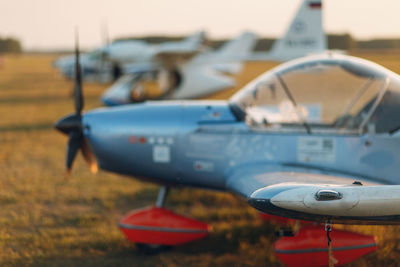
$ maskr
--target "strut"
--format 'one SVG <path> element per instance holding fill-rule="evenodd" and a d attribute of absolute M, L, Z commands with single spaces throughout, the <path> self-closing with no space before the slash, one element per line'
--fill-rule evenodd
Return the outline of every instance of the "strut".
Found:
<path fill-rule="evenodd" d="M 332 229 L 332 224 L 330 221 L 326 221 L 325 226 L 325 230 L 327 235 L 328 245 L 328 266 L 330 267 L 334 267 L 335 264 L 339 262 L 338 261 L 333 255 L 332 242 L 330 235 L 330 231 L 331 232 L 333 228 Z"/>
<path fill-rule="evenodd" d="M 165 186 L 162 186 L 159 191 L 156 202 L 156 207 L 160 208 L 164 207 L 166 198 L 168 194 L 169 190 L 169 187 Z"/>

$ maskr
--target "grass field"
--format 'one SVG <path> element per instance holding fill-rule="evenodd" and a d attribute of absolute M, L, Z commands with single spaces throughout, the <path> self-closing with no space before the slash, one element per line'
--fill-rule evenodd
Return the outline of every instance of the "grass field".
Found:
<path fill-rule="evenodd" d="M 190 189 L 173 189 L 167 201 L 167 207 L 175 211 L 209 223 L 214 227 L 208 238 L 152 256 L 140 254 L 134 246 L 125 239 L 117 226 L 119 219 L 131 209 L 154 204 L 158 188 L 154 185 L 100 171 L 97 175 L 92 175 L 80 156 L 75 163 L 70 181 L 64 181 L 64 161 L 67 138 L 53 130 L 53 124 L 57 119 L 73 110 L 73 103 L 70 97 L 72 84 L 59 76 L 51 66 L 54 55 L 22 55 L 18 56 L 6 56 L 6 61 L 0 72 L 0 266 L 68 266 L 72 265 L 101 266 L 282 266 L 273 254 L 274 233 L 278 227 L 260 221 L 255 210 L 249 207 L 242 199 L 228 194 Z M 351 266 L 397 266 L 400 255 L 400 228 L 395 226 L 348 226 L 344 228 L 378 236 L 379 250 L 355 262 Z M 375 61 L 395 71 L 400 73 L 400 52 L 384 53 L 372 53 L 364 52 L 355 54 Z M 238 88 L 259 74 L 276 65 L 275 63 L 248 63 L 244 71 L 238 78 Z M 84 88 L 86 110 L 100 105 L 99 96 L 108 85 L 86 84 Z M 237 87 L 214 95 L 214 99 L 225 99 L 234 93 Z"/>

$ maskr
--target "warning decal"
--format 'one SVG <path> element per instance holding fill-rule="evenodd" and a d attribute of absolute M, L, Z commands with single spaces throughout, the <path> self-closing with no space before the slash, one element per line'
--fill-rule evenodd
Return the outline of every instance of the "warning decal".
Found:
<path fill-rule="evenodd" d="M 169 163 L 170 161 L 171 156 L 170 155 L 170 148 L 167 146 L 165 146 L 157 145 L 153 147 L 153 161 L 157 163 Z"/>
<path fill-rule="evenodd" d="M 331 163 L 335 162 L 336 154 L 336 146 L 334 138 L 324 137 L 299 137 L 297 144 L 297 157 L 298 161 L 302 162 L 313 163 L 311 162 L 320 163 Z"/>

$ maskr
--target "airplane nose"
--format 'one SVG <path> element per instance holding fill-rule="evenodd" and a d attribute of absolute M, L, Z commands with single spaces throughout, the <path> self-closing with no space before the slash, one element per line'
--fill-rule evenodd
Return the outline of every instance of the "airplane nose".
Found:
<path fill-rule="evenodd" d="M 59 131 L 65 134 L 69 135 L 69 133 L 76 131 L 77 131 L 81 132 L 82 126 L 82 116 L 79 114 L 70 114 L 62 118 L 55 124 L 55 128 Z"/>

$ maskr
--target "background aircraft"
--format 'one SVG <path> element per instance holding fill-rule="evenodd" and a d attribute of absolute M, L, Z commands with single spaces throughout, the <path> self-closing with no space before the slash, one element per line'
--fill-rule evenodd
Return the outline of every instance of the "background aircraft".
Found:
<path fill-rule="evenodd" d="M 235 40 L 230 41 L 226 46 L 217 51 L 206 54 L 198 54 L 194 59 L 182 64 L 177 64 L 172 68 L 163 68 L 162 74 L 158 76 L 157 91 L 156 97 L 146 96 L 144 92 L 155 85 L 146 85 L 146 81 L 154 81 L 153 76 L 142 76 L 150 71 L 127 71 L 131 73 L 115 84 L 102 96 L 103 103 L 107 105 L 116 105 L 142 101 L 146 99 L 158 99 L 162 98 L 175 99 L 187 99 L 200 97 L 233 86 L 235 82 L 230 78 L 219 75 L 215 70 L 225 73 L 235 74 L 239 72 L 242 60 L 284 61 L 314 53 L 319 53 L 327 50 L 326 38 L 322 23 L 322 2 L 318 0 L 304 0 L 302 3 L 283 38 L 277 40 L 269 53 L 257 52 L 249 53 L 255 44 L 249 33 L 241 35 Z M 163 64 L 170 64 L 168 61 Z"/>
<path fill-rule="evenodd" d="M 227 88 L 232 87 L 235 83 L 233 79 L 225 74 L 236 74 L 241 70 L 243 61 L 247 58 L 256 41 L 255 35 L 249 32 L 245 32 L 225 44 L 220 48 L 214 51 L 203 47 L 204 37 L 204 32 L 200 32 L 180 42 L 169 42 L 158 45 L 149 45 L 142 41 L 117 41 L 107 46 L 83 55 L 82 66 L 83 80 L 106 82 L 113 80 L 117 80 L 115 84 L 103 95 L 102 99 L 105 104 L 110 105 L 125 104 L 151 98 L 193 98 L 203 96 Z M 74 75 L 74 58 L 69 57 L 61 59 L 54 64 L 60 69 L 64 75 L 72 79 Z"/>
<path fill-rule="evenodd" d="M 249 58 L 249 60 L 276 61 L 284 61 L 312 54 L 323 52 L 327 50 L 327 45 L 325 33 L 323 28 L 322 13 L 322 0 L 304 0 L 301 4 L 294 18 L 291 22 L 286 32 L 282 38 L 275 41 L 270 51 L 266 52 L 254 52 Z"/>
<path fill-rule="evenodd" d="M 276 250 L 278 256 L 286 263 L 294 262 L 298 265 L 319 266 L 324 262 L 344 264 L 375 249 L 376 244 L 373 238 L 338 230 L 332 245 L 330 239 L 331 223 L 367 224 L 382 224 L 399 223 L 400 213 L 399 158 L 397 153 L 400 144 L 398 137 L 400 122 L 397 118 L 399 104 L 400 76 L 372 62 L 348 56 L 334 55 L 321 55 L 292 61 L 277 67 L 250 83 L 228 101 L 188 101 L 150 102 L 122 107 L 93 110 L 82 114 L 83 102 L 79 63 L 77 67 L 75 94 L 75 113 L 57 121 L 56 128 L 69 136 L 66 165 L 69 174 L 75 157 L 80 149 L 93 171 L 97 171 L 97 162 L 103 170 L 145 179 L 163 185 L 157 200 L 156 207 L 134 211 L 121 220 L 120 227 L 129 240 L 143 245 L 177 245 L 207 236 L 208 228 L 206 224 L 176 214 L 162 208 L 170 186 L 188 186 L 226 191 L 241 195 L 254 207 L 262 212 L 290 218 L 325 223 L 325 232 L 310 228 L 297 232 L 297 239 Z M 308 123 L 301 105 L 310 101 L 310 97 L 324 96 L 330 87 L 345 92 L 341 95 L 349 100 L 342 110 L 329 99 L 320 99 L 326 104 L 321 122 Z M 262 120 L 254 119 L 254 113 L 261 113 L 274 101 L 278 101 L 289 100 L 297 110 L 298 122 L 268 121 L 269 112 Z M 309 260 L 304 262 L 295 262 L 299 254 Z"/>
<path fill-rule="evenodd" d="M 124 74 L 126 65 L 130 63 L 129 67 L 136 66 L 138 69 L 143 68 L 153 68 L 157 63 L 156 59 L 158 55 L 179 53 L 181 55 L 192 55 L 198 53 L 205 40 L 205 33 L 202 30 L 188 37 L 181 41 L 173 42 L 167 42 L 156 45 L 152 45 L 140 40 L 124 40 L 116 41 L 101 47 L 91 52 L 82 54 L 82 77 L 84 81 L 99 82 L 109 82 L 114 81 Z M 64 76 L 70 79 L 74 79 L 75 71 L 75 56 L 69 55 L 60 58 L 54 62 L 54 66 L 59 69 Z"/>
<path fill-rule="evenodd" d="M 138 102 L 148 99 L 184 99 L 201 97 L 234 86 L 235 80 L 223 74 L 235 74 L 239 72 L 245 59 L 283 61 L 311 53 L 317 53 L 326 50 L 326 40 L 322 25 L 322 5 L 321 1 L 304 0 L 294 18 L 287 32 L 282 39 L 277 40 L 268 54 L 258 52 L 250 54 L 255 45 L 255 36 L 247 31 L 215 51 L 200 52 L 200 46 L 204 38 L 204 33 L 198 33 L 180 42 L 172 42 L 159 45 L 148 45 L 140 41 L 126 41 L 116 42 L 83 57 L 83 79 L 104 82 L 121 78 L 102 95 L 102 102 L 107 105 L 117 105 Z M 73 59 L 69 58 L 66 64 L 57 63 L 67 77 L 73 78 Z"/>
<path fill-rule="evenodd" d="M 183 58 L 179 53 L 167 55 L 159 55 L 157 59 L 158 64 L 147 68 L 139 68 L 135 63 L 127 67 L 126 74 L 104 93 L 102 97 L 103 103 L 107 105 L 116 105 L 125 104 L 142 101 L 146 99 L 180 99 L 201 97 L 236 85 L 234 79 L 225 74 L 236 74 L 240 72 L 242 68 L 242 63 L 246 58 L 255 45 L 256 40 L 255 35 L 249 32 L 244 32 L 236 38 L 226 42 L 223 46 L 216 50 L 209 50 L 198 53 L 189 58 Z M 149 96 L 148 92 L 153 88 L 153 96 Z"/>

